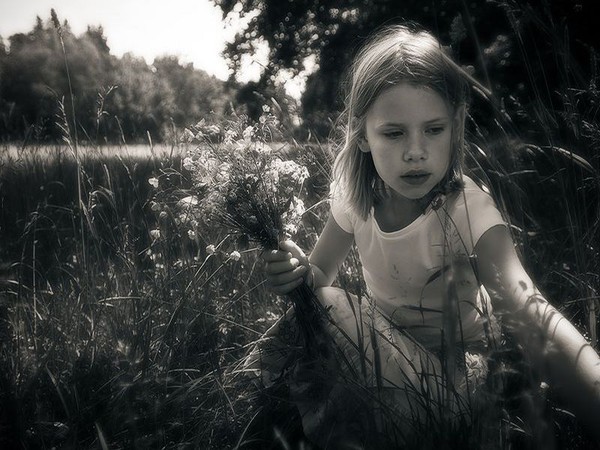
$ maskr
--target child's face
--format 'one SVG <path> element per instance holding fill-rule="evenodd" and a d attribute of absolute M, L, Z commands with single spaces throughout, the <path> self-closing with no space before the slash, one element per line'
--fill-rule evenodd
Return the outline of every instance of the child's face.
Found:
<path fill-rule="evenodd" d="M 452 146 L 452 128 L 455 124 L 455 119 L 452 111 L 441 96 L 429 88 L 413 86 L 405 83 L 401 83 L 382 92 L 370 107 L 366 115 L 365 136 L 360 142 L 360 150 L 371 153 L 378 174 L 388 187 L 401 196 L 408 199 L 419 199 L 431 191 L 446 175 L 451 158 Z"/>

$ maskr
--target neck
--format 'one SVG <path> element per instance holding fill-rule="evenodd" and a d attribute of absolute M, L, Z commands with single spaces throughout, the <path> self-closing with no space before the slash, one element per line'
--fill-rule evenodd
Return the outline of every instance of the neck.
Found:
<path fill-rule="evenodd" d="M 406 211 L 413 215 L 417 216 L 424 213 L 432 201 L 439 192 L 437 189 L 434 189 L 422 197 L 417 199 L 409 199 L 396 194 L 392 191 L 389 190 L 383 202 L 395 210 L 400 211 Z"/>
<path fill-rule="evenodd" d="M 420 200 L 413 200 L 398 196 L 390 195 L 382 199 L 375 207 L 375 218 L 383 232 L 391 232 L 399 230 L 407 226 L 419 217 L 425 211 Z"/>

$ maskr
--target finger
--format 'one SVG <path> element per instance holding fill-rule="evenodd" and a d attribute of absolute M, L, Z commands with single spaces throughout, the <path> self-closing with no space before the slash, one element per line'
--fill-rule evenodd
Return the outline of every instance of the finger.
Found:
<path fill-rule="evenodd" d="M 282 285 L 274 286 L 272 287 L 272 291 L 276 293 L 276 294 L 283 295 L 287 294 L 293 290 L 294 289 L 301 285 L 302 281 L 302 279 L 300 278 L 288 283 Z"/>
<path fill-rule="evenodd" d="M 301 265 L 299 260 L 295 258 L 290 259 L 285 261 L 271 262 L 266 263 L 265 270 L 268 274 L 278 274 L 292 271 Z"/>
<path fill-rule="evenodd" d="M 306 257 L 302 249 L 299 247 L 297 245 L 294 241 L 290 240 L 286 240 L 279 243 L 280 247 L 281 250 L 290 252 L 293 256 L 302 261 L 306 259 Z"/>
<path fill-rule="evenodd" d="M 261 254 L 262 259 L 266 262 L 271 262 L 284 261 L 289 260 L 293 256 L 290 252 L 286 251 L 276 250 L 269 250 L 271 251 L 266 251 Z"/>
<path fill-rule="evenodd" d="M 303 279 L 303 277 L 306 271 L 306 266 L 301 266 L 295 269 L 295 270 L 273 275 L 268 273 L 266 277 L 270 285 L 274 287 L 287 284 L 295 281 L 299 279 L 301 282 Z"/>

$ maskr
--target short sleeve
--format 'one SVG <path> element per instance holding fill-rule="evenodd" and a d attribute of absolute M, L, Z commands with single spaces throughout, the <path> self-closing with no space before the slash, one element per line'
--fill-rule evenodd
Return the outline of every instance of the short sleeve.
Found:
<path fill-rule="evenodd" d="M 346 197 L 339 184 L 333 181 L 330 186 L 330 193 L 329 197 L 330 203 L 330 211 L 335 221 L 342 229 L 348 233 L 354 233 L 355 216 Z"/>
<path fill-rule="evenodd" d="M 491 195 L 484 191 L 471 180 L 466 178 L 464 191 L 458 193 L 458 197 L 454 206 L 450 211 L 450 215 L 456 229 L 458 242 L 455 242 L 455 246 L 458 245 L 470 256 L 473 252 L 474 248 L 483 234 L 491 228 L 497 225 L 506 225 L 506 222 L 497 207 Z"/>

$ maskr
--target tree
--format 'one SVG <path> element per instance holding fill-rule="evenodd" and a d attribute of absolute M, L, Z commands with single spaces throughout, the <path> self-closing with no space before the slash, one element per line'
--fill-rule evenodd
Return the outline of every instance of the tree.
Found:
<path fill-rule="evenodd" d="M 90 27 L 80 36 L 73 35 L 67 22 L 44 22 L 38 17 L 31 32 L 16 34 L 9 38 L 9 50 L 0 44 L 0 138 L 6 140 L 20 140 L 31 138 L 43 141 L 56 141 L 61 138 L 60 129 L 55 126 L 58 100 L 64 97 L 69 121 L 73 124 L 73 112 L 77 123 L 77 133 L 80 139 L 99 143 L 106 141 L 146 142 L 148 132 L 155 142 L 165 140 L 173 127 L 181 128 L 187 126 L 210 114 L 221 117 L 229 106 L 235 84 L 228 87 L 221 81 L 199 70 L 195 70 L 191 64 L 181 64 L 176 56 L 157 58 L 151 67 L 141 58 L 126 53 L 121 59 L 112 56 L 102 27 Z M 71 108 L 70 92 L 74 97 L 74 113 Z M 64 53 L 57 29 L 61 30 Z M 65 66 L 69 68 L 69 80 Z"/>
<path fill-rule="evenodd" d="M 516 108 L 531 101 L 526 94 L 528 90 L 552 97 L 557 85 L 567 80 L 557 80 L 562 62 L 556 59 L 556 36 L 564 37 L 563 50 L 585 66 L 590 57 L 588 44 L 597 44 L 592 12 L 593 0 L 570 1 L 562 0 L 499 0 L 493 1 L 437 0 L 426 2 L 415 0 L 394 1 L 376 0 L 304 0 L 283 2 L 276 0 L 213 0 L 222 10 L 224 16 L 237 14 L 250 18 L 248 27 L 237 34 L 233 42 L 227 45 L 225 52 L 234 71 L 239 70 L 243 55 L 253 53 L 259 42 L 264 41 L 269 45 L 269 63 L 261 76 L 265 83 L 272 83 L 280 71 L 289 70 L 296 75 L 303 71 L 308 55 L 316 55 L 317 69 L 310 77 L 302 101 L 305 124 L 320 134 L 328 133 L 327 117 L 332 117 L 342 108 L 340 87 L 349 61 L 356 49 L 371 31 L 383 25 L 407 21 L 414 21 L 437 34 L 445 45 L 449 45 L 462 64 L 474 66 L 476 77 L 499 97 L 514 98 Z M 542 80 L 550 83 L 540 91 L 536 86 Z"/>
<path fill-rule="evenodd" d="M 74 99 L 78 128 L 89 130 L 93 125 L 96 94 L 105 83 L 114 65 L 114 60 L 111 56 L 101 29 L 90 29 L 79 38 L 73 35 L 66 20 L 61 27 L 62 36 L 65 46 L 67 63 L 70 71 L 70 81 L 66 75 L 65 57 L 56 30 L 49 22 L 46 26 L 38 16 L 33 31 L 26 34 L 16 34 L 10 37 L 10 50 L 2 59 L 2 68 L 3 76 L 0 82 L 0 97 L 3 101 L 3 108 L 10 108 L 11 123 L 5 123 L 1 135 L 11 134 L 20 129 L 22 139 L 30 129 L 36 130 L 37 137 L 42 139 L 59 137 L 59 131 L 52 126 L 56 119 L 57 109 L 57 99 L 65 98 L 70 103 L 70 91 L 74 93 Z M 104 42 L 104 46 L 98 44 Z"/>
<path fill-rule="evenodd" d="M 169 118 L 179 127 L 184 127 L 190 124 L 190 121 L 198 120 L 203 116 L 211 112 L 215 115 L 222 116 L 227 106 L 223 101 L 227 96 L 222 82 L 200 70 L 195 70 L 191 63 L 182 65 L 177 56 L 165 56 L 154 60 L 153 66 L 156 70 L 156 76 L 167 81 L 169 90 L 173 96 L 174 106 Z"/>

